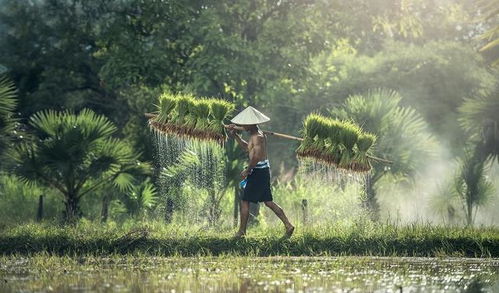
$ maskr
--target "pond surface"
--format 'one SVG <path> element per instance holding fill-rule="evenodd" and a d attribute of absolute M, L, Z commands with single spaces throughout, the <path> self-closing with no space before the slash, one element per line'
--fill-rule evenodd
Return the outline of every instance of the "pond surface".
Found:
<path fill-rule="evenodd" d="M 0 292 L 499 292 L 499 259 L 427 258 L 328 257 L 273 257 L 269 258 L 253 257 L 226 257 L 174 258 L 129 256 L 97 257 L 73 257 L 34 256 L 29 258 L 19 257 L 0 257 Z"/>

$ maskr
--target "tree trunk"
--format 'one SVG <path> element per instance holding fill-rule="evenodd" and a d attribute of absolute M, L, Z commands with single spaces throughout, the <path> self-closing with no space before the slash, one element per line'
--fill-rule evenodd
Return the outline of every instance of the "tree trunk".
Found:
<path fill-rule="evenodd" d="M 219 194 L 214 190 L 216 189 L 210 189 L 210 195 L 208 205 L 208 209 L 209 215 L 208 213 L 210 227 L 211 226 L 215 226 L 218 222 L 220 218 L 221 212 L 220 204 L 221 198 Z"/>
<path fill-rule="evenodd" d="M 240 203 L 240 188 L 237 186 L 235 186 L 234 189 L 234 200 L 233 219 L 233 226 L 236 227 L 238 226 L 239 215 Z"/>
<path fill-rule="evenodd" d="M 43 207 L 44 207 L 43 202 L 44 195 L 43 194 L 39 196 L 39 200 L 37 212 L 37 219 L 36 217 L 37 222 L 41 222 L 42 221 L 44 212 Z"/>
<path fill-rule="evenodd" d="M 373 221 L 378 221 L 379 219 L 379 205 L 376 198 L 376 194 L 374 188 L 374 183 L 372 179 L 372 175 L 368 174 L 367 176 L 366 174 L 366 179 L 364 188 L 365 196 L 362 205 L 368 212 L 370 217 Z"/>
<path fill-rule="evenodd" d="M 167 223 L 171 223 L 172 221 L 174 209 L 174 203 L 172 199 L 171 198 L 167 198 L 166 200 L 165 211 L 165 222 Z"/>
<path fill-rule="evenodd" d="M 102 223 L 106 223 L 107 222 L 109 213 L 110 197 L 106 195 L 105 197 L 104 195 L 102 202 L 101 217 L 101 221 Z"/>
<path fill-rule="evenodd" d="M 71 194 L 67 194 L 66 196 L 65 207 L 65 219 L 66 223 L 73 224 L 75 224 L 81 216 L 81 213 L 79 209 L 79 200 L 76 195 Z"/>
<path fill-rule="evenodd" d="M 466 208 L 467 208 L 466 212 L 466 216 L 467 226 L 472 226 L 473 224 L 473 218 L 472 214 L 473 210 L 473 203 L 471 199 L 471 195 L 469 193 L 467 197 L 468 198 L 466 204 Z"/>
<path fill-rule="evenodd" d="M 258 225 L 259 223 L 259 219 L 258 219 L 260 207 L 259 203 L 254 203 L 250 202 L 249 215 L 248 224 L 251 225 Z"/>

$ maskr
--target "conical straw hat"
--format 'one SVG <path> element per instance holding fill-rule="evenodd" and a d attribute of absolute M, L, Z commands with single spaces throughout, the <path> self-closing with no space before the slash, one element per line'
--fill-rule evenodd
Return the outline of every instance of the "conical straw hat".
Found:
<path fill-rule="evenodd" d="M 232 123 L 242 125 L 251 125 L 258 124 L 270 121 L 270 118 L 265 115 L 251 106 L 249 106 L 244 110 L 234 117 L 231 121 Z"/>

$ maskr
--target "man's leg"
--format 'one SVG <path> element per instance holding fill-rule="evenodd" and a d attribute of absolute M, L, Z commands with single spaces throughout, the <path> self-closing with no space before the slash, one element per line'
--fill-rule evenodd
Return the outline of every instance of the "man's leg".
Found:
<path fill-rule="evenodd" d="M 290 223 L 282 208 L 278 205 L 272 201 L 266 201 L 265 204 L 268 207 L 279 217 L 285 226 L 286 230 L 286 236 L 291 236 L 294 230 L 294 226 Z"/>
<path fill-rule="evenodd" d="M 236 235 L 236 237 L 240 237 L 245 235 L 246 234 L 246 230 L 249 214 L 249 209 L 250 203 L 249 201 L 241 200 L 240 211 L 240 226 L 239 230 Z"/>

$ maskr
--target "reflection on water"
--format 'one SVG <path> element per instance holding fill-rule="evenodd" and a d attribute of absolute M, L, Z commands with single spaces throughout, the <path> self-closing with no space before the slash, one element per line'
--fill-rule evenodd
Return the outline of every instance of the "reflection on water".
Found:
<path fill-rule="evenodd" d="M 31 258 L 9 257 L 0 258 L 0 292 L 258 292 L 262 291 L 279 292 L 472 292 L 499 292 L 499 259 L 477 259 L 395 258 L 337 257 L 311 258 L 299 257 L 253 258 L 249 257 L 177 258 L 114 256 L 109 258 L 85 257 L 58 257 L 36 256 Z"/>

